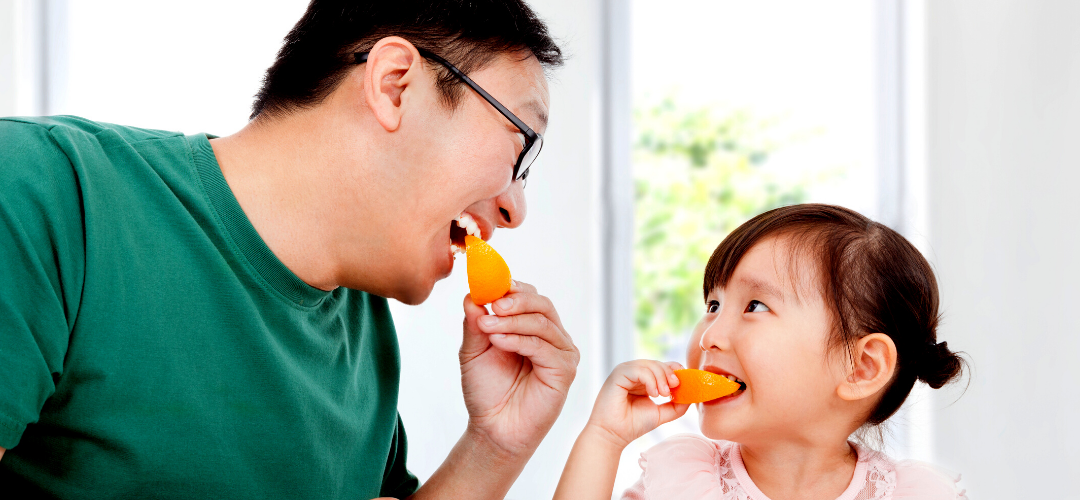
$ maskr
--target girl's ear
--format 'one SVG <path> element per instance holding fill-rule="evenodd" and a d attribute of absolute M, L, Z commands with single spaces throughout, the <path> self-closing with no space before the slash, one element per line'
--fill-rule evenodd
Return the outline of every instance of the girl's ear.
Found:
<path fill-rule="evenodd" d="M 849 401 L 854 401 L 870 397 L 876 394 L 885 387 L 892 379 L 896 369 L 897 351 L 894 343 L 890 337 L 881 333 L 873 333 L 863 337 L 857 341 L 852 351 L 853 357 L 846 380 L 837 387 L 837 393 L 840 398 Z"/>

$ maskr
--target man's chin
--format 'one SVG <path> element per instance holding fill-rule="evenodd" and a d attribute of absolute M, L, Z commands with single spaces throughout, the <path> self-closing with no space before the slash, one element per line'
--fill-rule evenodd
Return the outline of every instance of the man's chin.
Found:
<path fill-rule="evenodd" d="M 430 295 L 430 290 L 426 293 L 421 293 L 405 295 L 401 295 L 393 297 L 396 300 L 402 303 L 407 305 L 414 306 L 422 304 Z"/>
<path fill-rule="evenodd" d="M 414 283 L 413 286 L 399 288 L 393 291 L 388 297 L 407 305 L 419 305 L 429 298 L 434 287 L 434 283 Z"/>

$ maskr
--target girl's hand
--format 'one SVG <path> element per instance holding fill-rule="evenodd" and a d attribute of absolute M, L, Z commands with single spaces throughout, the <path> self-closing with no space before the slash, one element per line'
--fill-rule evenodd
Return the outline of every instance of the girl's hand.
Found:
<path fill-rule="evenodd" d="M 656 404 L 648 397 L 671 397 L 670 388 L 678 386 L 679 380 L 674 374 L 674 370 L 683 368 L 678 362 L 663 362 L 652 360 L 635 360 L 618 365 L 601 388 L 585 431 L 596 433 L 621 449 L 637 438 L 664 424 L 683 416 L 691 405 L 670 403 Z"/>

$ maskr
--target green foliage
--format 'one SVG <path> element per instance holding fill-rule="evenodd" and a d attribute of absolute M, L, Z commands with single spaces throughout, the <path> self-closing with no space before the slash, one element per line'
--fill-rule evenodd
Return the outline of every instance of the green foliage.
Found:
<path fill-rule="evenodd" d="M 636 195 L 634 256 L 635 314 L 639 353 L 647 357 L 681 359 L 685 340 L 705 309 L 701 288 L 705 266 L 714 249 L 730 231 L 753 216 L 773 208 L 802 202 L 806 197 L 806 180 L 778 178 L 763 167 L 769 157 L 782 144 L 771 136 L 777 122 L 757 119 L 745 111 L 725 112 L 711 108 L 683 109 L 671 98 L 634 110 L 635 137 L 633 156 Z"/>

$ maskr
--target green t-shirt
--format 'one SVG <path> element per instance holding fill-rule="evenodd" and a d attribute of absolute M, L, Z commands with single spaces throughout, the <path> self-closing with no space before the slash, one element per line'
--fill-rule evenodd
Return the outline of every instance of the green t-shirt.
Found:
<path fill-rule="evenodd" d="M 416 491 L 418 482 L 406 469 L 406 436 L 396 409 L 400 367 L 396 335 L 386 299 L 342 287 L 328 293 L 308 286 L 278 260 L 255 231 L 224 180 L 207 137 L 115 126 L 72 117 L 0 119 L 0 447 L 9 449 L 0 461 L 0 489 L 61 498 L 343 498 L 404 497 Z"/>

